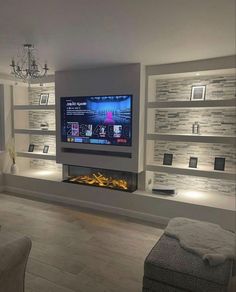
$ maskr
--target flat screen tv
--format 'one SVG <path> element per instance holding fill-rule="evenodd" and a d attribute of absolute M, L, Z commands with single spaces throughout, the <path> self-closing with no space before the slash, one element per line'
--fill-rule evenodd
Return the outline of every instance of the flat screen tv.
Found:
<path fill-rule="evenodd" d="M 60 101 L 61 111 L 61 141 L 69 143 L 101 144 L 106 145 L 131 146 L 132 140 L 132 95 L 105 95 L 103 96 L 92 96 L 70 97 L 62 97 Z"/>

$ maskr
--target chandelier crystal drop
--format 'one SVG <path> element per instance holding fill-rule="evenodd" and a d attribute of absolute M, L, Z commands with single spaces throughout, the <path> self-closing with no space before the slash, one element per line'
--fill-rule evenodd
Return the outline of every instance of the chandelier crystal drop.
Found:
<path fill-rule="evenodd" d="M 23 46 L 23 50 L 22 55 L 15 61 L 13 58 L 10 67 L 12 67 L 12 69 L 11 74 L 12 74 L 17 78 L 29 83 L 30 84 L 33 79 L 39 79 L 47 75 L 47 73 L 49 69 L 46 62 L 42 67 L 36 58 L 36 54 L 34 46 L 31 44 L 24 44 Z"/>

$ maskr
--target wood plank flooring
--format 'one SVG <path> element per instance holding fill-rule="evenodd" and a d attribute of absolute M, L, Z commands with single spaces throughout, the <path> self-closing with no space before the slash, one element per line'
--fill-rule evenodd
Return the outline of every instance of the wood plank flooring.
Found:
<path fill-rule="evenodd" d="M 102 213 L 78 209 L 15 197 L 1 193 L 0 198 L 0 224 L 4 230 L 28 236 L 32 239 L 33 244 L 27 268 L 26 281 L 26 292 L 141 292 L 144 260 L 149 252 L 163 232 L 161 227 L 125 218 Z"/>

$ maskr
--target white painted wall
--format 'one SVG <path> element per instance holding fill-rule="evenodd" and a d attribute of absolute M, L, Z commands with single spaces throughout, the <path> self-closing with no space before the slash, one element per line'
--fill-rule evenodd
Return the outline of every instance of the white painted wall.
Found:
<path fill-rule="evenodd" d="M 3 153 L 0 153 L 0 193 L 3 189 L 3 176 L 2 171 L 3 161 L 2 156 L 3 158 Z"/>
<path fill-rule="evenodd" d="M 25 105 L 29 104 L 28 91 L 28 87 L 26 86 L 22 86 L 18 85 L 12 87 L 12 98 L 13 102 L 12 106 L 17 105 Z M 12 111 L 13 127 L 15 129 L 25 129 L 29 128 L 29 112 L 27 111 L 18 110 Z M 28 149 L 30 142 L 30 138 L 28 134 L 16 134 L 15 136 L 14 134 L 15 147 L 17 151 L 25 151 Z M 21 157 L 17 157 L 16 161 L 19 171 L 22 171 L 29 168 L 30 164 L 30 160 L 29 159 L 25 159 Z"/>
<path fill-rule="evenodd" d="M 9 84 L 1 84 L 0 87 L 0 95 L 1 117 L 1 131 L 0 136 L 2 148 L 2 152 L 0 154 L 0 191 L 3 190 L 3 172 L 10 167 L 10 160 L 8 155 L 6 151 L 7 145 L 12 137 L 12 86 Z"/>
<path fill-rule="evenodd" d="M 3 151 L 4 149 L 5 142 L 4 135 L 4 87 L 1 83 L 0 85 L 0 151 Z"/>
<path fill-rule="evenodd" d="M 3 152 L 5 144 L 4 126 L 4 87 L 1 83 L 0 88 L 0 191 L 2 191 L 3 187 L 3 177 L 2 173 L 3 163 Z"/>
<path fill-rule="evenodd" d="M 11 161 L 8 154 L 7 149 L 13 138 L 13 129 L 12 110 L 12 86 L 8 84 L 4 84 L 3 86 L 4 92 L 4 129 L 5 151 L 3 155 L 2 162 L 3 160 L 2 167 L 3 172 L 9 171 L 12 162 Z"/>
<path fill-rule="evenodd" d="M 3 176 L 4 175 L 0 174 L 0 192 L 4 191 L 3 190 Z M 0 163 L 1 163 L 1 162 L 0 161 Z"/>

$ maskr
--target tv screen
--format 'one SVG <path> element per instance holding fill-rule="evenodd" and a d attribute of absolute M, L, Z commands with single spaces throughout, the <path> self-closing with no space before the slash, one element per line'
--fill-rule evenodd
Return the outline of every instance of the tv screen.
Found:
<path fill-rule="evenodd" d="M 100 144 L 107 145 L 131 146 L 132 136 L 132 95 L 116 95 L 110 96 L 93 96 L 71 97 L 61 97 L 61 138 L 62 142 L 75 143 Z"/>

